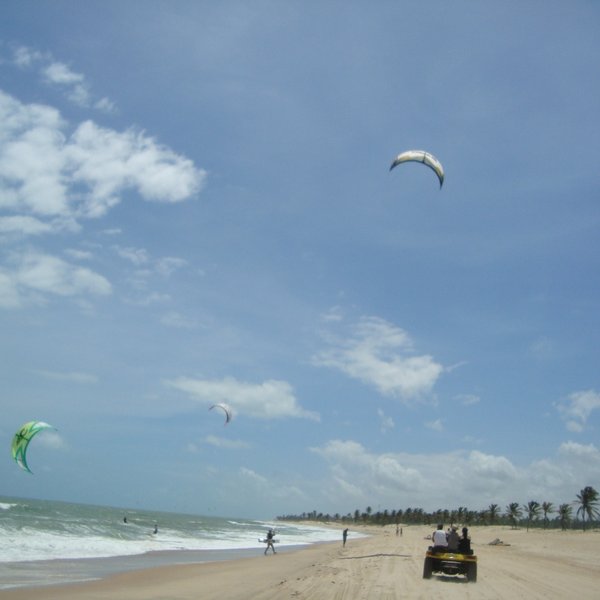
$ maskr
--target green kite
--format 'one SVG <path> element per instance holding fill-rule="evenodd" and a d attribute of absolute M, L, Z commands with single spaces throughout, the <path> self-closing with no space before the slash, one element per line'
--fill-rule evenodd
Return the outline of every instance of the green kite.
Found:
<path fill-rule="evenodd" d="M 29 443 L 36 434 L 45 429 L 55 429 L 53 426 L 41 421 L 30 421 L 23 425 L 14 436 L 12 443 L 12 455 L 14 459 L 21 468 L 30 473 L 32 473 L 28 466 L 26 458 L 26 454 Z"/>

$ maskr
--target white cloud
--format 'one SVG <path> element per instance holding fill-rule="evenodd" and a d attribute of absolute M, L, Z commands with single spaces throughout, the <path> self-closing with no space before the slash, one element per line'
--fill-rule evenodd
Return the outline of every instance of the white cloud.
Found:
<path fill-rule="evenodd" d="M 514 501 L 522 503 L 532 499 L 556 503 L 569 502 L 581 488 L 600 478 L 600 451 L 592 444 L 586 446 L 570 442 L 561 445 L 555 456 L 535 461 L 519 468 L 506 457 L 474 451 L 456 451 L 443 454 L 371 453 L 360 443 L 350 440 L 332 440 L 320 447 L 309 448 L 313 453 L 321 457 L 329 467 L 331 476 L 322 483 L 323 493 L 337 510 L 352 510 L 353 506 L 348 506 L 349 495 L 354 506 L 369 505 L 375 493 L 383 508 L 419 507 L 429 510 L 445 507 L 466 506 L 471 509 L 481 509 L 493 502 L 503 507 Z"/>
<path fill-rule="evenodd" d="M 63 90 L 68 100 L 81 107 L 94 108 L 104 112 L 115 112 L 115 104 L 107 98 L 97 100 L 93 98 L 89 83 L 84 75 L 75 71 L 65 63 L 55 60 L 50 53 L 43 53 L 27 46 L 19 46 L 13 50 L 13 64 L 22 69 L 37 67 L 44 82 Z"/>
<path fill-rule="evenodd" d="M 428 428 L 435 431 L 439 432 L 443 431 L 444 428 L 443 423 L 441 419 L 436 419 L 438 420 L 426 422 L 425 425 Z"/>
<path fill-rule="evenodd" d="M 313 357 L 314 364 L 337 369 L 350 376 L 376 388 L 381 394 L 406 400 L 417 399 L 430 392 L 444 369 L 430 355 L 415 355 L 412 340 L 404 330 L 377 317 L 363 317 L 352 329 L 350 337 L 346 339 L 331 338 L 330 347 Z"/>
<path fill-rule="evenodd" d="M 0 308 L 4 308 L 6 309 L 19 307 L 21 304 L 21 300 L 18 289 L 13 277 L 9 274 L 0 271 Z"/>
<path fill-rule="evenodd" d="M 42 446 L 49 449 L 63 449 L 67 448 L 67 444 L 58 432 L 49 430 L 45 430 L 43 435 L 38 435 L 36 442 L 37 445 Z"/>
<path fill-rule="evenodd" d="M 243 478 L 255 484 L 257 484 L 262 488 L 269 485 L 268 479 L 260 475 L 251 469 L 245 467 L 241 467 L 239 471 Z"/>
<path fill-rule="evenodd" d="M 574 392 L 568 396 L 566 400 L 557 405 L 558 410 L 566 424 L 567 429 L 574 432 L 579 432 L 583 431 L 592 412 L 600 408 L 600 394 L 593 389 Z"/>
<path fill-rule="evenodd" d="M 40 61 L 47 59 L 47 56 L 40 52 L 31 48 L 23 46 L 20 46 L 14 49 L 13 60 L 16 65 L 21 68 L 27 68 Z"/>
<path fill-rule="evenodd" d="M 90 260 L 93 258 L 93 254 L 89 251 L 82 250 L 76 249 L 65 249 L 65 254 L 77 260 Z"/>
<path fill-rule="evenodd" d="M 454 397 L 458 402 L 465 406 L 471 406 L 480 403 L 480 397 L 476 395 L 472 394 L 459 394 Z"/>
<path fill-rule="evenodd" d="M 134 265 L 139 266 L 148 263 L 149 259 L 148 253 L 145 249 L 126 247 L 114 246 L 115 250 L 120 257 L 125 259 L 129 261 Z"/>
<path fill-rule="evenodd" d="M 35 228 L 34 221 L 22 222 L 22 232 L 40 233 L 41 222 L 53 228 L 72 226 L 81 219 L 100 217 L 121 200 L 121 195 L 127 190 L 135 190 L 144 200 L 170 203 L 183 201 L 193 196 L 201 189 L 206 173 L 195 167 L 191 160 L 177 154 L 141 132 L 130 130 L 119 132 L 101 127 L 90 121 L 82 122 L 70 136 L 66 133 L 67 125 L 56 110 L 47 106 L 23 103 L 0 91 L 0 209 L 39 220 Z"/>
<path fill-rule="evenodd" d="M 63 63 L 57 62 L 52 62 L 42 70 L 43 75 L 50 83 L 59 84 L 76 84 L 84 82 L 84 76 L 78 73 L 73 72 L 68 66 Z"/>
<path fill-rule="evenodd" d="M 587 460 L 596 465 L 600 468 L 600 451 L 592 444 L 584 445 L 574 442 L 569 441 L 562 444 L 559 449 L 559 453 L 566 458 L 572 458 L 575 460 Z"/>
<path fill-rule="evenodd" d="M 321 456 L 330 464 L 333 474 L 338 482 L 343 481 L 345 486 L 352 486 L 363 490 L 365 498 L 372 497 L 373 492 L 381 494 L 405 492 L 422 484 L 420 475 L 416 469 L 405 466 L 398 455 L 388 454 L 377 455 L 369 453 L 362 445 L 354 441 L 332 440 L 323 447 L 312 447 L 311 451 Z"/>
<path fill-rule="evenodd" d="M 470 453 L 468 460 L 468 467 L 475 475 L 493 480 L 506 481 L 514 480 L 517 476 L 517 470 L 506 457 L 486 454 L 475 450 Z"/>
<path fill-rule="evenodd" d="M 186 260 L 181 258 L 173 257 L 164 257 L 156 261 L 156 268 L 159 274 L 165 277 L 169 277 L 172 273 L 188 264 Z"/>
<path fill-rule="evenodd" d="M 109 99 L 104 97 L 94 103 L 94 108 L 106 113 L 115 113 L 117 110 L 115 104 Z"/>
<path fill-rule="evenodd" d="M 166 384 L 187 394 L 194 399 L 210 404 L 225 402 L 232 406 L 236 413 L 262 419 L 274 419 L 290 417 L 319 420 L 319 414 L 304 410 L 298 403 L 293 393 L 292 387 L 286 381 L 268 380 L 260 384 L 241 382 L 233 378 L 227 378 L 220 380 L 206 380 L 181 377 L 167 382 Z"/>
<path fill-rule="evenodd" d="M 111 293 L 110 283 L 103 277 L 86 268 L 72 265 L 57 257 L 31 252 L 22 256 L 20 264 L 15 274 L 18 284 L 38 291 L 64 296 L 69 296 L 90 293 L 100 295 L 106 295 Z"/>
<path fill-rule="evenodd" d="M 10 268 L 6 268 L 0 271 L 0 306 L 6 308 L 15 308 L 21 306 L 34 296 L 51 294 L 59 296 L 83 296 L 90 295 L 103 296 L 108 295 L 113 291 L 107 279 L 87 268 L 71 264 L 57 257 L 30 251 L 19 254 L 14 254 L 10 260 Z"/>
<path fill-rule="evenodd" d="M 36 218 L 29 216 L 10 216 L 6 217 L 0 217 L 0 234 L 19 234 L 23 236 L 38 235 L 51 232 L 54 228 L 50 223 L 46 223 Z"/>
<path fill-rule="evenodd" d="M 393 418 L 385 415 L 384 411 L 378 408 L 377 413 L 380 419 L 380 427 L 382 434 L 394 428 L 395 424 Z"/>

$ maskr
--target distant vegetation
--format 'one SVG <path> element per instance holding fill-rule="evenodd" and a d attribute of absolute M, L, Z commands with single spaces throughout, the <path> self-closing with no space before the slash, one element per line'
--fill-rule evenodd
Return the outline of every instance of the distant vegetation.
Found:
<path fill-rule="evenodd" d="M 585 529 L 599 526 L 600 511 L 598 507 L 599 499 L 598 493 L 592 486 L 587 486 L 578 493 L 574 501 L 556 506 L 550 502 L 540 502 L 531 500 L 524 504 L 516 502 L 510 503 L 503 509 L 497 504 L 491 504 L 484 510 L 472 510 L 462 506 L 454 510 L 440 509 L 433 512 L 427 512 L 420 508 L 409 508 L 397 510 L 386 510 L 374 512 L 369 505 L 364 512 L 359 509 L 345 515 L 337 513 L 333 515 L 321 513 L 315 510 L 297 515 L 287 515 L 276 517 L 281 521 L 301 521 L 355 523 L 378 525 L 398 524 L 433 525 L 438 523 L 468 525 L 505 525 L 513 527 L 568 529 L 579 528 Z"/>

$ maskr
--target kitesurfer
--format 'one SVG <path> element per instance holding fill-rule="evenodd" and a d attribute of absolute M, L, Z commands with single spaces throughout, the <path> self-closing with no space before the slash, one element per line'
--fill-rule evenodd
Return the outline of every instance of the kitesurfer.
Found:
<path fill-rule="evenodd" d="M 348 528 L 345 528 L 343 531 L 343 547 L 344 545 L 345 547 L 348 534 Z"/>
<path fill-rule="evenodd" d="M 269 530 L 266 536 L 266 542 L 267 546 L 264 553 L 266 555 L 269 548 L 271 548 L 271 549 L 274 555 L 276 552 L 274 548 L 273 537 L 274 539 L 274 533 L 273 529 L 269 529 Z"/>

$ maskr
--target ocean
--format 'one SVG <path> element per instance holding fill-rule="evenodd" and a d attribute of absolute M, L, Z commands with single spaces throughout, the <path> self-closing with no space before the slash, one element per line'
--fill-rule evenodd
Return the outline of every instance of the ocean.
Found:
<path fill-rule="evenodd" d="M 164 565 L 195 563 L 258 555 L 266 547 L 261 541 L 269 528 L 274 528 L 277 551 L 288 551 L 299 546 L 341 539 L 341 531 L 324 527 L 243 519 L 213 517 L 16 498 L 0 497 L 0 589 L 89 581 L 120 572 Z"/>

